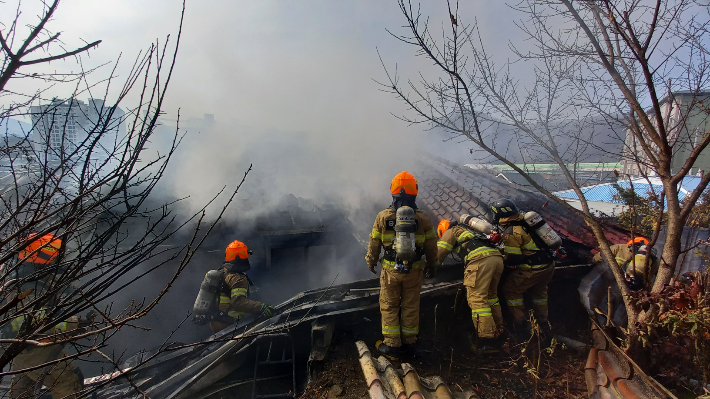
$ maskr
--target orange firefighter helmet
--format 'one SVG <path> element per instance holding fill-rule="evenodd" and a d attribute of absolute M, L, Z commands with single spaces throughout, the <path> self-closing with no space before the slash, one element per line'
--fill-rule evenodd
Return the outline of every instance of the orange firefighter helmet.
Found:
<path fill-rule="evenodd" d="M 635 237 L 631 240 L 628 241 L 627 245 L 632 246 L 630 245 L 639 244 L 648 245 L 649 243 L 648 239 L 645 239 L 647 238 L 640 236 L 636 236 L 638 237 Z"/>
<path fill-rule="evenodd" d="M 391 183 L 391 195 L 398 195 L 402 193 L 412 195 L 418 195 L 418 184 L 416 178 L 410 173 L 406 171 L 402 171 L 394 177 Z"/>
<path fill-rule="evenodd" d="M 33 238 L 37 235 L 33 233 L 28 236 L 28 240 L 31 240 L 27 246 L 18 253 L 19 259 L 24 259 L 29 262 L 40 264 L 49 264 L 55 261 L 62 244 L 62 240 L 51 234 L 46 234 L 37 238 Z"/>
<path fill-rule="evenodd" d="M 444 219 L 439 222 L 437 229 L 438 236 L 440 237 L 447 231 L 450 226 L 450 222 L 448 219 Z"/>
<path fill-rule="evenodd" d="M 247 246 L 242 242 L 236 240 L 231 242 L 226 249 L 225 260 L 229 262 L 234 260 L 238 257 L 241 259 L 248 259 L 249 253 Z"/>

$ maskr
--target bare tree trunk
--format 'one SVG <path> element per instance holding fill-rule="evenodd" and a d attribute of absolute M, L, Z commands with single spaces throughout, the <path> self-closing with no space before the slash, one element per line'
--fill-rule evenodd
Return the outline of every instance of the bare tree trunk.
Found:
<path fill-rule="evenodd" d="M 661 257 L 661 263 L 651 293 L 659 293 L 668 284 L 676 271 L 678 259 L 681 252 L 681 239 L 683 232 L 685 221 L 681 216 L 680 202 L 678 199 L 678 191 L 675 185 L 671 184 L 664 184 L 665 194 L 668 209 L 667 214 L 668 223 L 667 225 L 666 238 Z"/>

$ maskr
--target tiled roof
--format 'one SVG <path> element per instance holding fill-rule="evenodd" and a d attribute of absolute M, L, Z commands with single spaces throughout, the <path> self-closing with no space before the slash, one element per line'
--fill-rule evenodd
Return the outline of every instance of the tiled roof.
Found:
<path fill-rule="evenodd" d="M 425 378 L 419 376 L 415 368 L 410 363 L 402 363 L 400 368 L 396 368 L 385 358 L 381 356 L 377 359 L 372 356 L 366 344 L 362 341 L 357 341 L 356 345 L 362 370 L 371 398 L 376 399 L 394 398 L 399 399 L 479 399 L 478 395 L 472 391 L 464 392 L 453 392 L 439 376 Z"/>
<path fill-rule="evenodd" d="M 565 239 L 593 248 L 598 245 L 590 228 L 586 226 L 582 217 L 538 193 L 501 180 L 486 172 L 456 165 L 439 158 L 431 157 L 425 159 L 425 167 L 416 175 L 420 186 L 418 202 L 429 211 L 435 224 L 443 218 L 456 219 L 462 214 L 468 214 L 489 219 L 492 217 L 488 205 L 497 199 L 506 198 L 513 200 L 519 209 L 536 211 Z M 604 227 L 608 238 L 614 244 L 628 241 L 628 231 L 618 226 L 609 224 Z"/>
<path fill-rule="evenodd" d="M 616 398 L 631 399 L 678 399 L 673 394 L 652 378 L 648 376 L 621 350 L 602 331 L 596 323 L 592 326 L 592 337 L 594 344 L 590 351 L 585 368 L 585 378 L 590 399 Z"/>

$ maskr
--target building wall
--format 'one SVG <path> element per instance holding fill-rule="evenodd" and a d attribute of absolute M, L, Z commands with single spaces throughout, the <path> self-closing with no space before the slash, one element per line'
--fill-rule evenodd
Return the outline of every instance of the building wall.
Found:
<path fill-rule="evenodd" d="M 112 116 L 108 118 L 109 109 L 105 107 L 103 100 L 89 99 L 88 103 L 75 99 L 63 100 L 54 98 L 51 103 L 34 106 L 30 108 L 33 130 L 32 139 L 34 148 L 38 156 L 42 158 L 47 154 L 47 159 L 53 161 L 68 157 L 76 151 L 75 157 L 86 157 L 90 140 L 100 132 L 104 132 L 96 147 L 92 149 L 91 160 L 105 160 L 116 148 L 116 141 L 121 139 L 125 136 L 126 128 L 124 120 L 125 112 L 117 107 Z M 76 152 L 78 145 L 83 147 Z"/>
<path fill-rule="evenodd" d="M 669 131 L 669 138 L 674 149 L 674 153 L 671 165 L 672 172 L 677 172 L 682 166 L 697 143 L 710 129 L 710 116 L 707 111 L 707 105 L 698 106 L 698 103 L 710 104 L 710 92 L 701 92 L 697 97 L 691 93 L 673 93 L 670 102 L 667 98 L 662 100 L 661 113 Z M 633 176 L 641 176 L 641 172 L 653 176 L 653 171 L 642 164 L 648 159 L 631 132 L 627 129 L 624 152 L 621 162 L 622 166 L 622 173 Z M 710 148 L 706 148 L 697 159 L 689 174 L 698 174 L 702 171 L 710 171 Z M 634 159 L 634 154 L 642 161 L 640 166 Z M 655 126 L 655 117 L 651 119 Z M 648 115 L 653 117 L 653 112 Z"/>

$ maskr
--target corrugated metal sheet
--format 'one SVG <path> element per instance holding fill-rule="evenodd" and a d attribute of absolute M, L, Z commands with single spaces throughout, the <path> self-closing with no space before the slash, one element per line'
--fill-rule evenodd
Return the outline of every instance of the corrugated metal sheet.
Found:
<path fill-rule="evenodd" d="M 630 181 L 620 181 L 616 183 L 607 183 L 584 187 L 581 190 L 586 200 L 617 203 L 621 203 L 613 197 L 619 194 L 614 184 L 618 184 L 623 189 L 630 189 L 632 185 L 634 190 L 639 197 L 647 198 L 653 195 L 660 195 L 663 191 L 663 187 L 660 179 L 656 178 L 637 178 Z M 699 184 L 700 178 L 695 176 L 685 176 L 680 184 L 678 197 L 681 201 L 694 190 Z M 565 190 L 552 193 L 561 198 L 580 199 L 573 190 Z"/>
<path fill-rule="evenodd" d="M 694 229 L 685 225 L 681 239 L 681 249 L 687 252 L 680 257 L 682 264 L 678 270 L 678 274 L 682 274 L 689 271 L 695 271 L 702 270 L 707 266 L 693 248 L 699 240 L 707 240 L 710 236 L 710 229 L 705 228 Z M 666 240 L 667 230 L 667 226 L 662 226 L 656 245 L 654 246 L 658 251 L 660 255 Z"/>

